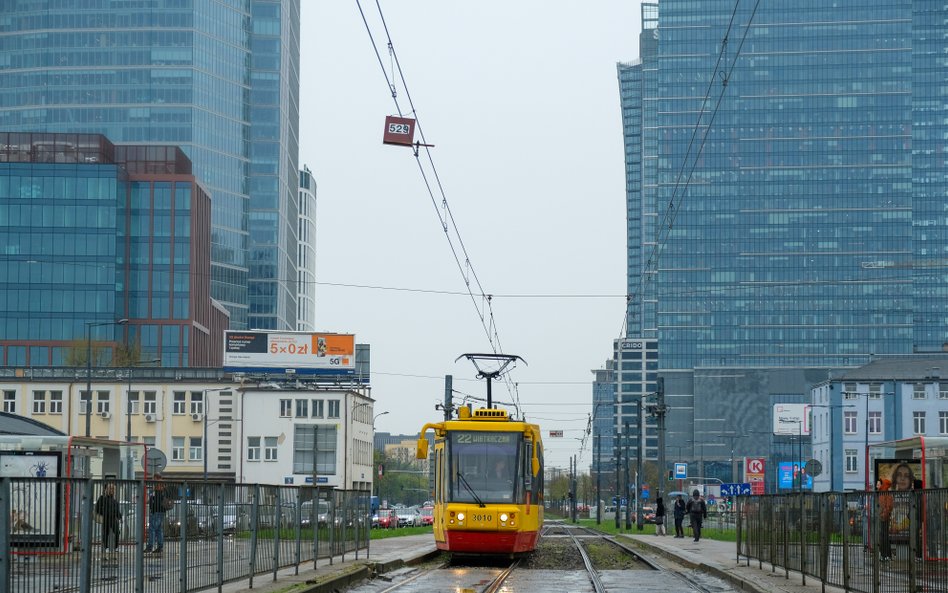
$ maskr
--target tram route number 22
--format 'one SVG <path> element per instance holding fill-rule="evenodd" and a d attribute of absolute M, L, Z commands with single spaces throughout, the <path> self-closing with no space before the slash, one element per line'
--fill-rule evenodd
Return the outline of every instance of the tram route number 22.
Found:
<path fill-rule="evenodd" d="M 476 522 L 492 522 L 492 515 L 488 514 L 472 514 L 472 520 Z"/>
<path fill-rule="evenodd" d="M 388 132 L 394 134 L 401 134 L 406 135 L 410 133 L 410 127 L 408 124 L 400 123 L 390 123 L 388 126 Z"/>

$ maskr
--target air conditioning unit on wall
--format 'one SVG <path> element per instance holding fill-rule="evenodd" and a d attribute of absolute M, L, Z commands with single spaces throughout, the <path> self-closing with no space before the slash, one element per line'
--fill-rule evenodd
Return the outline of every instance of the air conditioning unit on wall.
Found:
<path fill-rule="evenodd" d="M 157 419 L 157 415 L 155 414 L 145 414 L 144 418 L 146 422 L 150 423 L 154 423 Z"/>
<path fill-rule="evenodd" d="M 107 411 L 103 412 L 101 412 L 100 415 L 101 418 L 107 420 L 111 418 L 111 413 Z"/>
<path fill-rule="evenodd" d="M 203 414 L 198 413 L 194 413 L 191 415 L 192 421 L 197 422 L 198 422 L 202 421 L 204 417 Z"/>

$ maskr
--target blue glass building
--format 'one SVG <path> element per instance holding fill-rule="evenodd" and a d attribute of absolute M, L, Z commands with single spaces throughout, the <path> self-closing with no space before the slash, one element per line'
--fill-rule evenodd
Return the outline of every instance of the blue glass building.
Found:
<path fill-rule="evenodd" d="M 210 235 L 211 201 L 202 184 L 193 176 L 191 163 L 179 148 L 164 146 L 115 145 L 99 134 L 0 133 L 0 243 L 4 265 L 0 266 L 0 366 L 75 366 L 95 341 L 97 363 L 159 360 L 164 367 L 218 366 L 222 363 L 224 330 L 228 324 L 226 311 L 210 297 Z M 124 348 L 124 357 L 115 351 Z"/>
<path fill-rule="evenodd" d="M 641 113 L 634 125 L 626 123 L 627 161 L 639 184 L 629 181 L 630 292 L 646 297 L 630 310 L 629 335 L 658 336 L 662 368 L 845 366 L 865 362 L 869 355 L 940 351 L 948 340 L 948 220 L 944 216 L 946 177 L 944 143 L 946 124 L 934 114 L 943 111 L 945 25 L 931 2 L 865 0 L 836 6 L 814 1 L 787 5 L 739 3 L 728 33 L 735 2 L 666 0 L 643 9 L 643 22 L 658 26 L 642 35 L 642 64 L 619 66 L 623 109 Z M 655 324 L 649 317 L 648 298 L 657 304 Z M 657 21 L 644 18 L 657 9 Z M 653 69 L 657 85 L 648 84 Z"/>
<path fill-rule="evenodd" d="M 105 0 L 10 0 L 0 13 L 0 128 L 6 131 L 99 133 L 118 143 L 173 144 L 182 147 L 212 195 L 212 295 L 229 309 L 233 329 L 251 326 L 251 292 L 265 297 L 254 301 L 263 327 L 295 328 L 295 270 L 299 41 L 299 0 L 246 0 L 219 2 L 212 0 L 150 0 L 122 4 Z"/>
<path fill-rule="evenodd" d="M 669 445 L 682 447 L 681 458 L 709 471 L 719 464 L 722 479 L 733 479 L 734 455 L 767 454 L 767 435 L 774 403 L 809 401 L 811 386 L 826 379 L 830 368 L 853 368 L 880 354 L 920 354 L 943 351 L 948 343 L 948 249 L 946 138 L 945 60 L 947 27 L 943 5 L 925 1 L 862 0 L 835 4 L 807 0 L 790 4 L 698 0 L 664 0 L 643 5 L 639 62 L 617 65 L 626 149 L 629 256 L 627 336 L 658 341 L 660 371 L 673 412 L 668 419 Z"/>

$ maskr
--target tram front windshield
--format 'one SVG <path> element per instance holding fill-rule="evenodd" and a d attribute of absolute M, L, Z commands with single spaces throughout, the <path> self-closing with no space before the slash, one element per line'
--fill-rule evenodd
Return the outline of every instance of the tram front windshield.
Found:
<path fill-rule="evenodd" d="M 521 480 L 517 477 L 521 475 L 520 450 L 522 434 L 513 432 L 458 431 L 449 433 L 449 455 L 450 463 L 448 476 L 449 500 L 453 502 L 468 502 L 480 504 L 510 503 L 520 499 Z"/>

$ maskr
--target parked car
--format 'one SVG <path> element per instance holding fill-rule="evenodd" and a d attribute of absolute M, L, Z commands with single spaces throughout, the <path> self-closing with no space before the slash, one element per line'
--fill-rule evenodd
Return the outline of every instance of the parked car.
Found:
<path fill-rule="evenodd" d="M 211 537 L 216 535 L 218 522 L 217 518 L 210 507 L 204 505 L 188 504 L 186 508 L 186 518 L 182 521 L 182 511 L 180 506 L 176 506 L 165 513 L 165 525 L 164 532 L 167 537 L 176 538 L 181 536 L 183 530 L 189 538 Z"/>
<path fill-rule="evenodd" d="M 642 506 L 643 518 L 644 523 L 655 523 L 655 512 L 654 507 L 648 505 Z"/>
<path fill-rule="evenodd" d="M 421 520 L 421 525 L 425 526 L 429 526 L 433 525 L 433 507 L 424 507 L 419 511 Z"/>
<path fill-rule="evenodd" d="M 249 529 L 250 517 L 248 507 L 249 505 L 233 503 L 224 505 L 224 512 L 220 519 L 220 525 L 221 529 L 225 534 L 239 531 Z"/>
<path fill-rule="evenodd" d="M 417 508 L 404 508 L 396 511 L 398 526 L 401 527 L 412 527 L 421 525 L 421 516 Z"/>
<path fill-rule="evenodd" d="M 398 527 L 398 517 L 394 509 L 380 509 L 378 513 L 378 527 L 384 529 Z"/>

